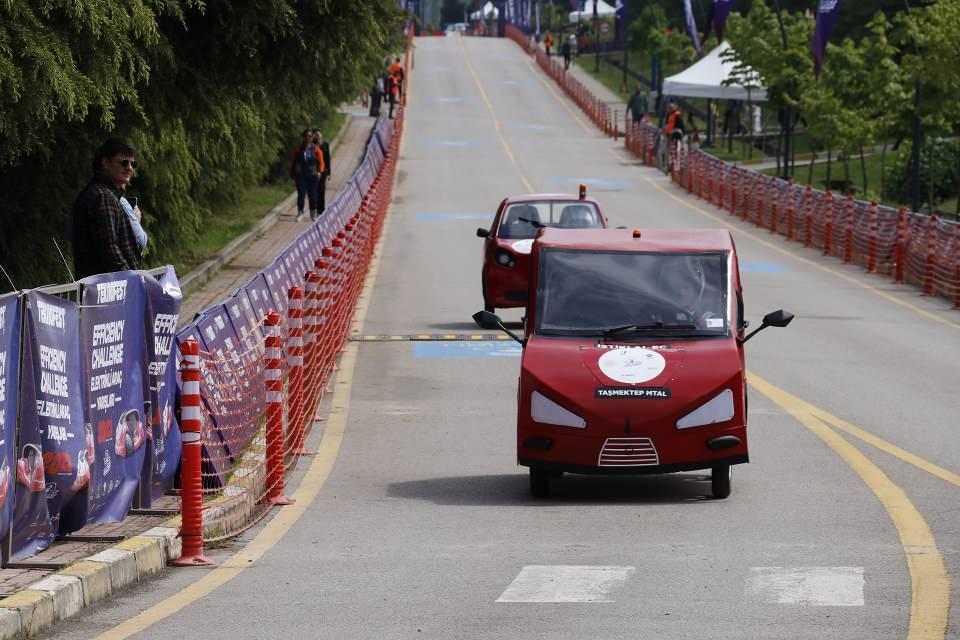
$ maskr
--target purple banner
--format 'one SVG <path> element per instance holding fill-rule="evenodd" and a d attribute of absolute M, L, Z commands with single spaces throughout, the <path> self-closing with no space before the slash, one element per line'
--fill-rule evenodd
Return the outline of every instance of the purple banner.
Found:
<path fill-rule="evenodd" d="M 146 374 L 149 385 L 150 419 L 151 428 L 147 432 L 149 446 L 146 447 L 140 487 L 140 506 L 145 508 L 164 495 L 165 491 L 173 485 L 181 455 L 181 436 L 175 414 L 176 392 L 176 382 L 175 333 L 178 322 L 182 295 L 176 275 L 171 267 L 158 280 L 145 275 L 144 282 L 146 297 L 145 329 L 148 360 Z"/>
<path fill-rule="evenodd" d="M 150 413 L 145 405 L 150 393 L 145 390 L 146 337 L 144 324 L 145 296 L 141 274 L 134 272 L 120 272 L 93 276 L 82 280 L 82 312 L 80 318 L 80 342 L 85 361 L 83 380 L 87 381 L 86 392 L 86 461 L 92 472 L 87 498 L 86 522 L 96 524 L 122 521 L 132 504 L 141 476 L 150 426 Z M 63 516 L 80 524 L 78 515 L 72 512 Z"/>
<path fill-rule="evenodd" d="M 58 531 L 65 533 L 82 526 L 85 519 L 86 495 L 82 496 L 76 507 L 69 505 L 76 494 L 85 491 L 90 482 L 89 446 L 93 435 L 84 427 L 83 368 L 80 349 L 79 310 L 76 303 L 35 291 L 26 293 L 26 310 L 24 315 L 17 477 L 14 511 L 12 558 L 31 556 L 50 545 Z M 61 513 L 64 509 L 72 516 L 61 527 Z"/>
<path fill-rule="evenodd" d="M 695 19 L 692 9 L 691 0 L 684 0 L 684 8 L 685 12 L 687 29 L 697 54 L 702 56 L 702 50 Z"/>
<path fill-rule="evenodd" d="M 815 64 L 815 73 L 818 77 L 822 68 L 825 53 L 825 49 L 830 37 L 837 15 L 839 7 L 839 0 L 819 0 L 815 29 L 812 42 L 812 48 Z"/>
<path fill-rule="evenodd" d="M 0 520 L 0 537 L 6 537 L 12 520 L 14 499 L 13 462 L 16 438 L 16 427 L 17 423 L 20 363 L 20 303 L 19 292 L 0 296 L 0 460 Z"/>
<path fill-rule="evenodd" d="M 618 41 L 622 41 L 626 38 L 625 28 L 624 30 L 625 24 L 627 0 L 616 0 L 615 9 L 615 39 Z"/>
<path fill-rule="evenodd" d="M 715 32 L 718 42 L 722 42 L 725 24 L 730 13 L 733 7 L 733 0 L 712 0 L 712 4 L 704 30 L 703 41 L 707 41 L 712 30 Z"/>

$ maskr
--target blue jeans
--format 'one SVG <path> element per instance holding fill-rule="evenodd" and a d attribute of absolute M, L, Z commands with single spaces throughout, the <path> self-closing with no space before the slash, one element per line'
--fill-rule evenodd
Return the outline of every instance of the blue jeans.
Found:
<path fill-rule="evenodd" d="M 318 180 L 316 175 L 309 176 L 295 175 L 295 179 L 297 190 L 297 206 L 298 214 L 304 213 L 304 206 L 305 198 L 308 199 L 310 211 L 316 211 L 316 191 Z"/>

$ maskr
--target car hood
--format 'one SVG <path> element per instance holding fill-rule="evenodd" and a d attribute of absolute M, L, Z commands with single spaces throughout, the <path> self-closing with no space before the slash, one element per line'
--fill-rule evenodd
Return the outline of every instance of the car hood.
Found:
<path fill-rule="evenodd" d="M 625 416 L 644 421 L 668 420 L 671 424 L 713 397 L 724 388 L 732 388 L 736 397 L 742 393 L 742 363 L 738 346 L 732 338 L 694 340 L 671 340 L 653 344 L 601 343 L 597 341 L 540 338 L 532 337 L 524 351 L 522 370 L 522 387 L 527 394 L 535 389 L 592 423 L 607 422 L 621 429 Z"/>

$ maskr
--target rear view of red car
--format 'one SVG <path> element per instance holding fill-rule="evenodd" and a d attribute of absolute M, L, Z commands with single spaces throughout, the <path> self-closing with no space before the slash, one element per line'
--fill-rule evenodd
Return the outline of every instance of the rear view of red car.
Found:
<path fill-rule="evenodd" d="M 482 291 L 485 310 L 492 312 L 497 308 L 525 307 L 527 303 L 530 272 L 530 255 L 534 240 L 540 230 L 546 228 L 577 229 L 606 229 L 607 222 L 596 200 L 587 197 L 582 186 L 580 195 L 548 194 L 536 194 L 507 198 L 501 202 L 490 228 L 478 228 L 477 235 L 485 239 L 483 252 Z"/>

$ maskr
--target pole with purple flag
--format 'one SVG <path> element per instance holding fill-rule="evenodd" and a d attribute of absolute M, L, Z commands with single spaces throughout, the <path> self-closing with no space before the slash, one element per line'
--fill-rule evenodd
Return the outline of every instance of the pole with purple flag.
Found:
<path fill-rule="evenodd" d="M 688 32 L 692 40 L 693 45 L 699 56 L 702 56 L 702 49 L 694 15 L 692 9 L 691 0 L 684 0 L 684 7 L 686 19 L 686 24 Z"/>
<path fill-rule="evenodd" d="M 818 78 L 822 68 L 826 45 L 829 40 L 838 12 L 840 0 L 819 0 L 815 29 L 812 42 L 812 48 L 815 64 L 815 73 Z"/>
<path fill-rule="evenodd" d="M 708 40 L 711 30 L 715 32 L 718 42 L 722 42 L 725 24 L 730 13 L 733 7 L 733 0 L 713 0 L 704 30 L 704 34 L 703 38 L 704 42 Z"/>

